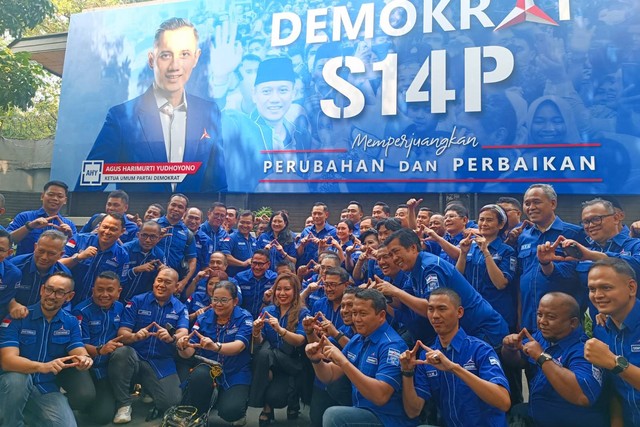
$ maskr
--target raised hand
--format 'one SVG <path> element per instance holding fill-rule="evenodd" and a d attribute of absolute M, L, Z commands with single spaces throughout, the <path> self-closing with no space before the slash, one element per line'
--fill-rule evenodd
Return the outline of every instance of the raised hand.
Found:
<path fill-rule="evenodd" d="M 405 350 L 400 356 L 399 361 L 400 359 L 401 369 L 404 371 L 409 371 L 414 369 L 417 364 L 417 355 L 420 349 L 422 344 L 419 339 L 415 344 L 413 349 L 409 350 Z"/>
<path fill-rule="evenodd" d="M 108 341 L 104 344 L 100 350 L 99 355 L 106 355 L 111 353 L 117 349 L 118 348 L 123 346 L 123 345 L 120 341 L 124 337 L 120 335 Z"/>
<path fill-rule="evenodd" d="M 519 351 L 523 349 L 522 341 L 525 336 L 526 327 L 524 328 L 517 334 L 510 334 L 504 337 L 503 342 L 503 347 L 513 351 Z"/>
<path fill-rule="evenodd" d="M 152 336 L 156 336 L 158 332 L 152 332 L 151 329 L 156 328 L 158 326 L 155 321 L 137 331 L 134 335 L 136 341 L 141 341 L 146 339 Z"/>
<path fill-rule="evenodd" d="M 540 356 L 543 352 L 542 346 L 532 336 L 525 327 L 521 332 L 524 332 L 524 335 L 529 341 L 523 345 L 522 350 L 525 354 L 535 360 Z"/>

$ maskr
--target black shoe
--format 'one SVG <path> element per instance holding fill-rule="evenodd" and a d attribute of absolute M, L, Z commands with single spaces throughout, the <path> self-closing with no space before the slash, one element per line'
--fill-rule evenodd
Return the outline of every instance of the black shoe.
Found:
<path fill-rule="evenodd" d="M 272 408 L 271 412 L 267 412 L 269 413 L 263 411 L 260 413 L 258 421 L 259 427 L 264 427 L 269 425 L 274 418 L 274 412 Z"/>
<path fill-rule="evenodd" d="M 287 420 L 294 420 L 298 419 L 299 415 L 299 410 L 293 409 L 288 409 L 287 412 Z"/>

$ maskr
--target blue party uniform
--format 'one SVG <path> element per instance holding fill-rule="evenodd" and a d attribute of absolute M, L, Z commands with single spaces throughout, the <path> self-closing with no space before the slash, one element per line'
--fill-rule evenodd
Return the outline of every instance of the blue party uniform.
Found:
<path fill-rule="evenodd" d="M 71 269 L 75 283 L 75 295 L 72 301 L 72 305 L 76 305 L 89 297 L 96 277 L 102 272 L 107 271 L 114 271 L 120 278 L 121 285 L 125 288 L 127 281 L 127 274 L 126 267 L 129 262 L 129 256 L 126 250 L 117 242 L 105 250 L 100 250 L 97 234 L 90 233 L 88 234 L 76 234 L 65 244 L 65 257 L 71 257 L 91 246 L 98 248 L 97 254 L 93 257 L 82 260 L 77 260 L 77 264 Z"/>
<path fill-rule="evenodd" d="M 109 309 L 102 308 L 95 303 L 91 297 L 73 308 L 72 312 L 75 317 L 80 319 L 81 325 L 82 339 L 84 343 L 97 347 L 105 345 L 109 341 L 116 337 L 122 317 L 124 305 L 116 300 Z M 96 379 L 100 380 L 107 377 L 107 368 L 109 355 L 99 355 L 94 358 L 94 363 L 92 369 Z"/>
<path fill-rule="evenodd" d="M 301 240 L 310 234 L 319 239 L 324 239 L 329 236 L 336 238 L 336 228 L 327 222 L 326 221 L 324 227 L 318 232 L 315 225 L 311 225 L 307 227 L 301 232 L 299 240 Z M 304 248 L 303 254 L 297 257 L 297 266 L 305 265 L 312 260 L 317 260 L 318 254 L 318 245 L 312 242 L 308 242 Z"/>
<path fill-rule="evenodd" d="M 623 356 L 632 364 L 636 366 L 640 366 L 640 326 L 640 300 L 636 299 L 633 308 L 624 320 L 619 329 L 615 324 L 611 318 L 607 319 L 606 326 L 595 326 L 593 333 L 594 337 L 606 343 L 614 354 Z M 611 374 L 607 376 L 610 378 L 621 401 L 625 426 L 635 426 L 640 425 L 640 390 L 635 389 L 632 385 L 616 375 Z"/>
<path fill-rule="evenodd" d="M 420 252 L 403 290 L 419 298 L 428 299 L 432 291 L 441 287 L 447 287 L 452 289 L 461 297 L 461 304 L 465 309 L 465 314 L 460 321 L 460 326 L 471 335 L 481 339 L 496 347 L 501 345 L 503 337 L 508 334 L 508 327 L 506 322 L 491 306 L 450 263 L 432 254 L 425 252 Z M 424 342 L 432 342 L 435 337 L 435 332 L 426 318 L 415 318 L 414 322 L 406 322 L 405 326 L 413 333 L 419 334 L 413 338 L 427 339 Z"/>
<path fill-rule="evenodd" d="M 356 387 L 352 385 L 352 392 L 353 406 L 359 408 L 366 409 L 374 413 L 384 426 L 417 426 L 416 420 L 409 419 L 404 411 L 401 393 L 400 365 L 399 358 L 402 353 L 407 350 L 407 346 L 399 335 L 386 322 L 367 337 L 356 333 L 342 351 L 349 361 L 365 375 L 390 385 L 394 391 L 388 402 L 381 406 L 376 405 L 364 397 Z"/>
<path fill-rule="evenodd" d="M 581 310 L 586 307 L 586 290 L 576 278 L 576 262 L 554 262 L 554 272 L 548 277 L 543 274 L 537 255 L 537 246 L 543 244 L 548 241 L 553 242 L 561 235 L 568 239 L 573 239 L 586 246 L 584 231 L 581 227 L 564 222 L 557 216 L 548 229 L 542 232 L 535 226 L 526 228 L 518 238 L 517 249 L 518 262 L 520 271 L 521 326 L 533 331 L 537 329 L 536 314 L 540 299 L 547 293 L 557 291 L 566 293 L 574 297 L 581 305 Z M 556 251 L 558 255 L 565 256 L 559 247 Z"/>
<path fill-rule="evenodd" d="M 31 230 L 17 245 L 15 255 L 29 254 L 33 252 L 35 243 L 36 243 L 43 232 L 47 230 L 55 230 L 54 226 L 49 226 Z M 37 210 L 25 211 L 17 214 L 8 226 L 7 231 L 12 232 L 20 228 L 26 224 L 38 218 L 48 218 L 50 215 L 46 213 L 43 207 Z M 58 217 L 71 228 L 73 234 L 78 233 L 75 224 L 70 220 L 58 214 Z M 55 219 L 53 223 L 59 223 Z"/>
<path fill-rule="evenodd" d="M 538 330 L 531 335 L 540 344 L 544 351 L 553 357 L 553 362 L 573 372 L 584 395 L 588 398 L 590 406 L 586 407 L 576 405 L 569 402 L 557 393 L 542 370 L 532 358 L 527 358 L 528 363 L 535 371 L 535 375 L 529 385 L 530 392 L 529 405 L 529 415 L 539 426 L 552 427 L 562 427 L 572 425 L 588 427 L 599 427 L 609 423 L 605 399 L 599 399 L 602 390 L 604 373 L 600 368 L 594 366 L 584 358 L 584 345 L 587 339 L 582 327 L 578 327 L 567 336 L 556 342 L 548 342 Z M 529 341 L 525 338 L 523 344 Z"/>
<path fill-rule="evenodd" d="M 416 365 L 414 382 L 417 395 L 424 400 L 435 399 L 445 424 L 452 427 L 493 426 L 507 426 L 505 413 L 499 409 L 486 403 L 463 381 L 451 372 L 440 371 L 432 365 Z M 501 367 L 497 354 L 486 342 L 466 334 L 464 330 L 460 328 L 447 348 L 443 348 L 438 337 L 431 349 L 440 350 L 447 358 L 480 378 L 503 387 L 508 391 L 508 382 Z M 426 353 L 423 349 L 418 357 L 425 361 Z"/>
<path fill-rule="evenodd" d="M 469 282 L 496 311 L 501 314 L 507 323 L 510 331 L 515 331 L 517 319 L 517 289 L 513 281 L 517 268 L 517 260 L 514 250 L 497 238 L 488 245 L 488 249 L 494 261 L 508 282 L 504 289 L 498 289 L 492 282 L 487 271 L 486 261 L 483 253 L 479 246 L 473 242 L 467 256 L 464 276 Z"/>
<path fill-rule="evenodd" d="M 5 318 L 0 327 L 0 348 L 18 347 L 20 356 L 36 362 L 46 363 L 58 358 L 65 356 L 74 349 L 84 347 L 79 323 L 77 319 L 65 310 L 59 310 L 49 323 L 45 320 L 40 303 L 28 307 L 28 316 L 23 319 L 17 319 Z M 55 383 L 56 376 L 52 373 L 33 373 L 32 377 L 33 383 L 41 394 L 59 392 L 59 386 Z"/>
<path fill-rule="evenodd" d="M 247 270 L 238 274 L 236 278 L 237 281 L 242 293 L 243 300 L 241 307 L 249 311 L 254 318 L 258 317 L 261 308 L 263 304 L 263 298 L 264 292 L 272 287 L 278 274 L 270 270 L 266 270 L 262 278 L 258 279 L 254 276 L 252 270 Z"/>
<path fill-rule="evenodd" d="M 157 220 L 161 227 L 167 230 L 168 235 L 161 239 L 157 246 L 162 250 L 165 255 L 167 265 L 179 272 L 181 279 L 185 273 L 182 267 L 182 263 L 183 259 L 187 261 L 196 258 L 197 255 L 195 243 L 195 239 L 190 231 L 187 227 L 181 220 L 174 225 L 171 225 L 165 215 Z"/>
<path fill-rule="evenodd" d="M 248 238 L 243 235 L 239 232 L 233 232 L 230 237 L 230 255 L 240 261 L 245 261 L 252 258 L 254 252 L 258 249 L 257 240 L 250 233 Z M 229 276 L 236 276 L 241 272 L 246 271 L 251 267 L 242 267 L 229 265 L 227 268 L 227 272 Z"/>
<path fill-rule="evenodd" d="M 21 279 L 21 271 L 11 262 L 5 259 L 4 261 L 0 262 L 0 315 L 4 318 L 8 313 L 8 306 L 12 299 L 14 299 L 16 295 L 16 288 Z"/>
<path fill-rule="evenodd" d="M 449 233 L 445 233 L 444 239 L 448 242 L 454 246 L 459 246 L 460 242 L 464 237 L 464 233 L 461 232 L 452 237 Z M 440 250 L 439 256 L 453 265 L 455 265 L 457 260 L 452 259 L 444 250 Z"/>
<path fill-rule="evenodd" d="M 188 329 L 189 325 L 187 309 L 178 299 L 172 296 L 164 305 L 160 306 L 152 292 L 148 292 L 134 297 L 126 304 L 120 325 L 120 327 L 130 328 L 134 333 L 154 322 L 163 327 L 169 323 L 176 329 Z M 129 344 L 137 353 L 140 358 L 150 364 L 159 379 L 177 373 L 174 359 L 175 347 L 172 343 L 163 342 L 154 335 L 145 340 Z"/>
<path fill-rule="evenodd" d="M 15 298 L 18 303 L 27 306 L 34 304 L 40 300 L 40 288 L 54 272 L 64 272 L 71 275 L 71 271 L 65 266 L 57 261 L 48 271 L 43 274 L 39 272 L 36 266 L 33 254 L 25 254 L 14 257 L 10 259 L 11 263 L 17 267 L 21 273 L 21 278 L 15 287 Z"/>
<path fill-rule="evenodd" d="M 200 226 L 200 230 L 204 232 L 211 240 L 212 248 L 212 252 L 220 251 L 226 254 L 230 254 L 230 239 L 228 234 L 225 229 L 221 226 L 215 231 L 207 221 Z"/>
<path fill-rule="evenodd" d="M 123 233 L 119 239 L 123 244 L 129 242 L 135 238 L 137 234 L 138 230 L 137 224 L 129 219 L 126 214 L 123 216 L 125 223 L 125 229 Z M 92 216 L 79 232 L 80 233 L 90 233 L 95 230 L 102 219 L 106 214 L 102 213 L 97 213 Z"/>
<path fill-rule="evenodd" d="M 232 312 L 230 320 L 224 325 L 218 325 L 215 310 L 211 309 L 199 316 L 192 329 L 216 342 L 223 344 L 240 340 L 246 345 L 243 351 L 234 356 L 225 356 L 213 351 L 197 348 L 196 353 L 209 359 L 217 361 L 223 365 L 223 373 L 217 380 L 218 384 L 225 390 L 237 384 L 250 385 L 251 381 L 251 337 L 253 326 L 253 319 L 248 311 L 236 306 Z M 195 336 L 191 338 L 191 342 L 200 342 Z"/>
<path fill-rule="evenodd" d="M 269 251 L 270 255 L 270 270 L 276 271 L 277 265 L 279 263 L 286 260 L 285 256 L 276 249 L 275 245 L 272 245 Z M 272 242 L 275 238 L 274 232 L 267 232 L 260 235 L 257 240 L 257 246 L 259 249 L 263 249 Z M 295 242 L 292 241 L 282 246 L 282 247 L 286 254 L 296 259 L 297 255 Z"/>
<path fill-rule="evenodd" d="M 123 245 L 129 256 L 129 262 L 125 269 L 127 272 L 127 280 L 126 284 L 123 288 L 120 299 L 124 302 L 128 302 L 135 296 L 152 290 L 154 280 L 157 275 L 157 269 L 153 271 L 136 273 L 132 270 L 136 267 L 151 261 L 157 260 L 164 264 L 166 262 L 164 252 L 156 245 L 150 251 L 145 253 L 140 245 L 139 240 L 137 238 Z"/>

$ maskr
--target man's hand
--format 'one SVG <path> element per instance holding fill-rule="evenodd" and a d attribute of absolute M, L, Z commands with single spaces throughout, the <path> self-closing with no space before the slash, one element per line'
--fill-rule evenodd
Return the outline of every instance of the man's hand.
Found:
<path fill-rule="evenodd" d="M 176 348 L 180 351 L 184 351 L 186 348 L 191 347 L 199 347 L 200 345 L 199 343 L 195 344 L 190 342 L 191 338 L 195 335 L 196 330 L 193 330 L 190 334 L 180 337 L 176 342 Z"/>
<path fill-rule="evenodd" d="M 159 327 L 158 326 L 155 321 L 150 324 L 143 328 L 142 328 L 135 333 L 134 336 L 135 341 L 141 341 L 146 339 L 152 336 L 156 336 L 158 332 L 151 332 L 151 329 L 155 328 Z"/>
<path fill-rule="evenodd" d="M 525 327 L 521 332 L 524 332 L 524 336 L 530 340 L 527 343 L 523 345 L 522 349 L 525 354 L 534 360 L 537 360 L 539 356 L 543 353 L 543 349 L 539 342 L 535 340 Z"/>
<path fill-rule="evenodd" d="M 133 268 L 133 272 L 137 274 L 144 272 L 151 272 L 155 271 L 158 264 L 159 264 L 159 260 L 153 260 L 135 267 Z"/>
<path fill-rule="evenodd" d="M 325 346 L 329 343 L 324 335 L 318 342 L 307 344 L 305 348 L 305 352 L 310 361 L 317 361 L 322 360 L 323 356 L 323 350 Z"/>
<path fill-rule="evenodd" d="M 339 348 L 333 345 L 330 341 L 323 337 L 325 341 L 320 341 L 325 343 L 322 350 L 323 357 L 328 360 L 332 362 L 339 367 L 341 367 L 350 362 L 349 361 Z"/>
<path fill-rule="evenodd" d="M 27 317 L 29 313 L 28 308 L 21 304 L 16 302 L 13 302 L 13 306 L 11 308 L 9 313 L 12 318 L 17 320 L 18 319 L 22 319 Z"/>
<path fill-rule="evenodd" d="M 522 341 L 525 336 L 526 327 L 517 334 L 512 334 L 505 336 L 502 343 L 503 347 L 511 351 L 519 351 L 523 349 Z"/>
<path fill-rule="evenodd" d="M 78 262 L 79 261 L 95 257 L 97 254 L 98 250 L 95 246 L 90 246 L 78 253 L 77 258 Z"/>
<path fill-rule="evenodd" d="M 534 225 L 528 220 L 524 220 L 521 225 L 512 229 L 505 240 L 505 243 L 511 246 L 515 246 L 517 242 L 519 237 L 526 228 Z"/>
<path fill-rule="evenodd" d="M 407 350 L 401 354 L 399 359 L 401 366 L 401 370 L 406 371 L 410 371 L 414 370 L 416 365 L 419 364 L 417 358 L 418 351 L 422 348 L 427 348 L 419 339 L 415 344 L 413 350 Z"/>
<path fill-rule="evenodd" d="M 433 366 L 437 369 L 441 371 L 445 371 L 449 372 L 453 370 L 458 364 L 454 363 L 450 360 L 439 350 L 432 350 L 427 346 L 423 346 L 427 352 L 425 360 L 417 360 L 416 363 L 419 364 L 428 364 Z"/>
<path fill-rule="evenodd" d="M 607 344 L 595 338 L 587 340 L 584 347 L 584 356 L 587 361 L 598 367 L 610 370 L 616 366 L 616 355 L 612 352 Z"/>
<path fill-rule="evenodd" d="M 212 307 L 210 305 L 199 309 L 194 312 L 195 316 L 195 318 L 197 318 Z"/>
<path fill-rule="evenodd" d="M 558 247 L 565 239 L 563 236 L 559 236 L 552 244 L 549 240 L 543 244 L 537 246 L 537 256 L 539 263 L 543 265 L 547 265 L 555 261 L 564 261 L 566 257 L 557 255 L 555 252 Z"/>
<path fill-rule="evenodd" d="M 93 359 L 88 355 L 73 355 L 76 361 L 76 369 L 82 371 L 87 370 L 91 368 L 93 364 Z"/>
<path fill-rule="evenodd" d="M 69 356 L 61 357 L 42 364 L 39 367 L 39 373 L 45 374 L 52 373 L 56 376 L 61 370 L 77 366 L 78 362 L 75 358 L 76 356 L 71 355 Z"/>
<path fill-rule="evenodd" d="M 124 337 L 120 336 L 118 336 L 105 343 L 100 350 L 99 355 L 106 355 L 111 353 L 117 349 L 118 348 L 123 346 L 123 344 L 119 341 Z"/>
<path fill-rule="evenodd" d="M 174 342 L 174 338 L 169 332 L 167 329 L 160 326 L 156 324 L 156 337 L 162 341 L 166 343 L 172 343 Z"/>
<path fill-rule="evenodd" d="M 383 293 L 384 297 L 385 296 L 393 297 L 397 295 L 399 288 L 375 275 L 374 276 L 374 281 L 372 287 L 377 290 Z"/>

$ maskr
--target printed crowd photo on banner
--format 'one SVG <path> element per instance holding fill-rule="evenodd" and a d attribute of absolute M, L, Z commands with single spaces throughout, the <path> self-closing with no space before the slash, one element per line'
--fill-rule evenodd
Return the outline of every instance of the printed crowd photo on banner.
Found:
<path fill-rule="evenodd" d="M 481 1 L 359 0 L 273 1 L 228 0 L 157 3 L 87 11 L 72 17 L 66 52 L 60 108 L 51 177 L 75 184 L 75 191 L 125 190 L 130 191 L 233 192 L 237 193 L 444 192 L 519 193 L 535 182 L 551 182 L 559 193 L 638 194 L 640 169 L 634 161 L 640 153 L 640 25 L 634 17 L 635 2 L 594 0 Z"/>

